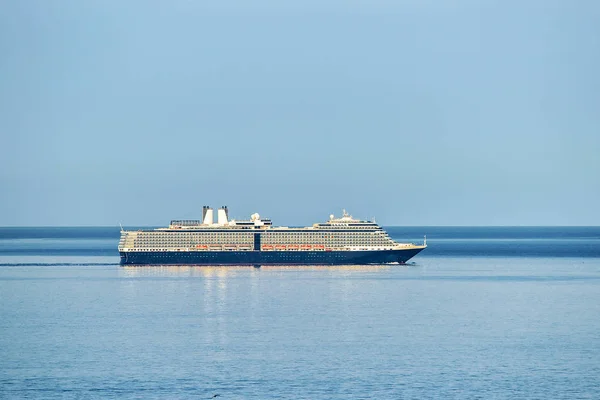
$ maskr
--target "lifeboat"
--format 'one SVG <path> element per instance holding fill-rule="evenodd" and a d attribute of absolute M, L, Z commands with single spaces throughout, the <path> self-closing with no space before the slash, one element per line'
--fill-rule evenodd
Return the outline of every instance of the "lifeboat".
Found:
<path fill-rule="evenodd" d="M 322 250 L 326 247 L 323 245 L 314 245 L 314 248 L 320 250 Z"/>
<path fill-rule="evenodd" d="M 271 245 L 263 245 L 262 248 L 264 250 L 272 250 L 273 248 L 273 246 Z"/>
<path fill-rule="evenodd" d="M 286 245 L 277 245 L 274 247 L 278 250 L 286 250 Z"/>
<path fill-rule="evenodd" d="M 304 244 L 305 245 L 301 245 L 300 248 L 304 250 L 308 250 L 312 248 L 312 245 Z"/>
<path fill-rule="evenodd" d="M 288 245 L 288 249 L 294 250 L 298 250 L 299 248 L 299 246 L 297 245 Z"/>

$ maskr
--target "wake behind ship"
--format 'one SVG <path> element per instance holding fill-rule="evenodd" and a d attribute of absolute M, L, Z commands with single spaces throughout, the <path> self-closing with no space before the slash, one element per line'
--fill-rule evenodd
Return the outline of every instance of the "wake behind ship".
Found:
<path fill-rule="evenodd" d="M 216 224 L 214 220 L 212 207 L 203 206 L 203 220 L 172 220 L 168 228 L 131 231 L 122 230 L 118 248 L 122 265 L 350 265 L 404 263 L 426 248 L 426 244 L 397 243 L 375 222 L 355 219 L 344 211 L 343 216 L 337 219 L 332 214 L 328 221 L 308 227 L 295 228 L 282 226 L 274 227 L 270 219 L 261 219 L 260 214 L 253 214 L 250 220 L 239 221 L 229 220 L 227 207 L 218 208 Z"/>

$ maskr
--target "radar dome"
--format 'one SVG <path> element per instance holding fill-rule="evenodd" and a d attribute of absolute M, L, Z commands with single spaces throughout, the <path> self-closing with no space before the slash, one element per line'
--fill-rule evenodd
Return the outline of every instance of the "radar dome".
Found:
<path fill-rule="evenodd" d="M 254 221 L 255 221 L 260 219 L 260 215 L 257 213 L 255 213 L 251 215 L 251 220 Z"/>
<path fill-rule="evenodd" d="M 334 214 L 330 214 L 330 220 L 333 220 L 334 218 Z"/>

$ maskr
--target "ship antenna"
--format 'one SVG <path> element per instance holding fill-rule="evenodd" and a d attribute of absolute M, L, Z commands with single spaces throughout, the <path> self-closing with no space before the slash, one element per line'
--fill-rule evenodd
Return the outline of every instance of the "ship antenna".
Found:
<path fill-rule="evenodd" d="M 426 241 L 426 235 L 424 235 L 424 241 L 423 245 L 426 246 L 427 246 Z"/>
<path fill-rule="evenodd" d="M 119 223 L 121 232 L 125 231 L 124 230 L 121 224 L 122 223 Z"/>

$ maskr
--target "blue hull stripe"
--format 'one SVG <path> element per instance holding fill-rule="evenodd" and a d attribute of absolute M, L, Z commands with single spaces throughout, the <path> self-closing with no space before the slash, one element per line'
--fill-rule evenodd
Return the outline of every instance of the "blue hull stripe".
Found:
<path fill-rule="evenodd" d="M 388 250 L 365 251 L 225 251 L 162 252 L 120 252 L 120 261 L 121 265 L 353 265 L 399 263 L 404 263 L 419 253 L 423 249 L 416 249 Z"/>

